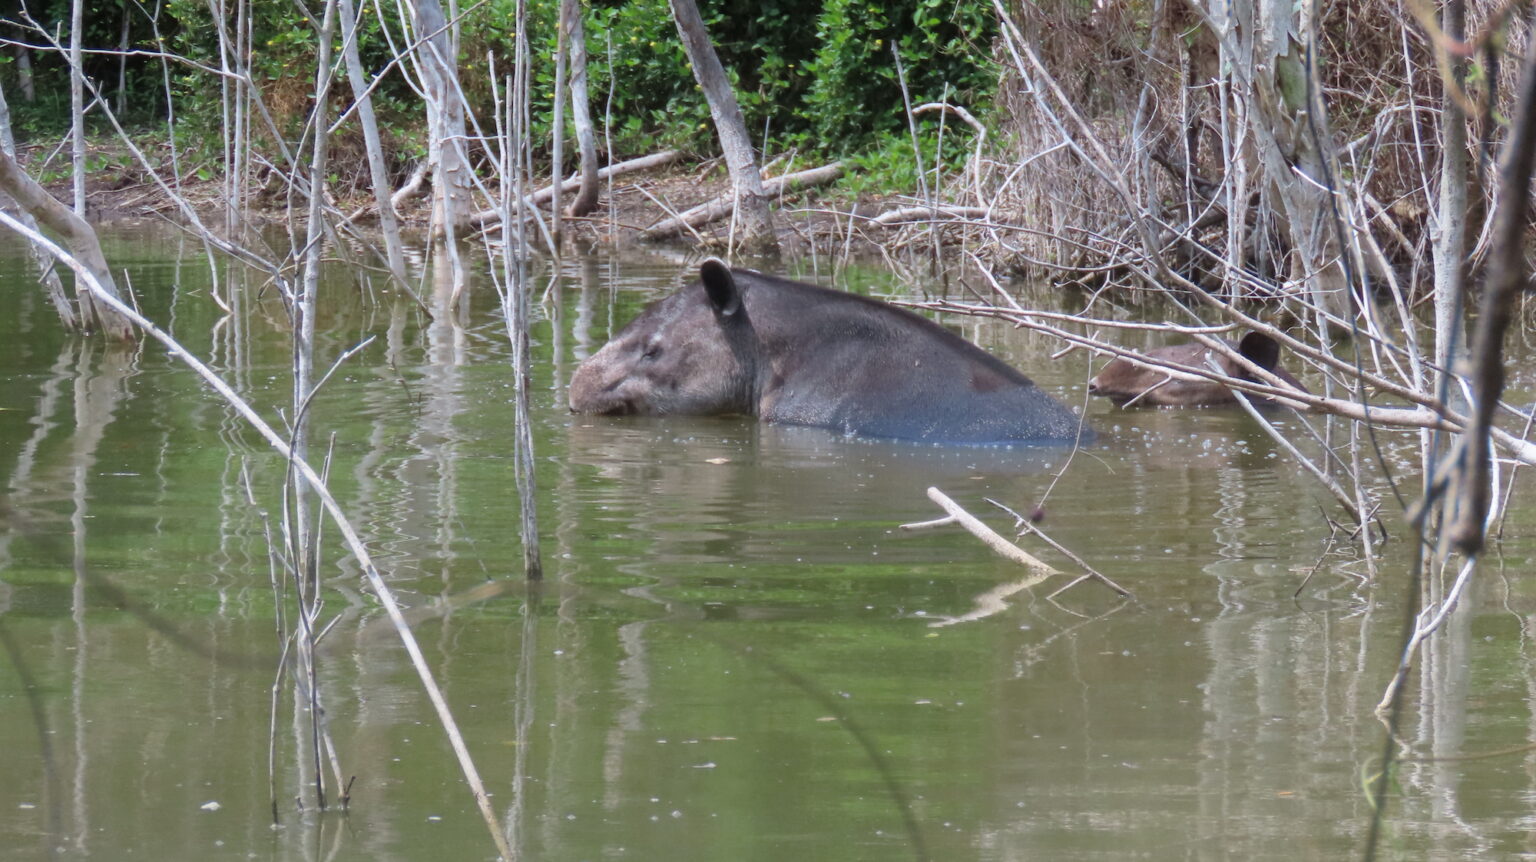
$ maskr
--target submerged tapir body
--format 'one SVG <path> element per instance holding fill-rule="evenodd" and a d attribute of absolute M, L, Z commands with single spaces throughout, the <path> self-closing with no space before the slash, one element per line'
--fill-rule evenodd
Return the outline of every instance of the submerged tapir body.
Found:
<path fill-rule="evenodd" d="M 754 415 L 763 421 L 825 428 L 849 435 L 954 443 L 1067 442 L 1084 433 L 1078 416 L 1014 369 L 932 321 L 877 301 L 808 284 L 728 268 L 716 259 L 701 265 L 701 280 L 651 305 L 575 371 L 569 390 L 570 408 L 578 413 L 611 414 Z"/>
<path fill-rule="evenodd" d="M 1164 368 L 1136 364 L 1118 356 L 1105 366 L 1088 384 L 1090 393 L 1109 398 L 1117 404 L 1137 403 L 1142 405 L 1182 407 L 1231 405 L 1237 401 L 1232 389 L 1212 380 L 1205 379 L 1191 380 L 1172 377 Z M 1158 347 L 1147 352 L 1146 357 L 1202 371 L 1210 371 L 1206 360 L 1214 359 L 1224 374 L 1241 380 L 1262 382 L 1233 359 L 1197 343 Z M 1279 366 L 1280 346 L 1272 337 L 1258 332 L 1249 332 L 1238 344 L 1228 343 L 1239 354 L 1302 392 L 1308 391 L 1296 378 Z M 1259 404 L 1273 403 L 1272 399 L 1253 394 L 1252 400 Z"/>

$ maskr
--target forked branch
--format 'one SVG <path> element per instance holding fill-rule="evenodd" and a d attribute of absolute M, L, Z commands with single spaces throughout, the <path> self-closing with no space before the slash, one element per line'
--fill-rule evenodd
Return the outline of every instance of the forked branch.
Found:
<path fill-rule="evenodd" d="M 909 530 L 924 529 L 958 523 L 998 555 L 1024 566 L 1045 577 L 1064 573 L 1049 564 L 1033 556 L 986 525 L 937 488 L 929 487 L 926 495 L 946 512 L 946 517 L 930 521 L 903 524 L 900 529 Z M 1075 556 L 1068 553 L 1071 558 L 1085 569 L 1086 574 L 1068 586 L 1074 585 L 1085 578 L 1098 581 L 1123 597 L 1135 599 L 1133 594 L 1102 574 L 1090 568 Z M 1065 551 L 1059 544 L 1045 539 L 1059 550 Z"/>

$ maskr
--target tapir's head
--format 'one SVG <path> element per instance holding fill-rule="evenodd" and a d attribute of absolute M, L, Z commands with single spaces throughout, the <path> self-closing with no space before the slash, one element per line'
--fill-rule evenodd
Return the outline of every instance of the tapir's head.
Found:
<path fill-rule="evenodd" d="M 578 368 L 569 385 L 569 405 L 574 412 L 615 415 L 705 414 L 755 413 L 756 339 L 744 300 L 744 288 L 725 264 L 713 258 L 701 264 L 701 280 L 651 305 Z"/>
<path fill-rule="evenodd" d="M 1236 398 L 1229 388 L 1211 380 L 1174 379 L 1161 368 L 1134 364 L 1125 358 L 1116 357 L 1088 382 L 1089 393 L 1109 398 L 1117 404 L 1133 402 L 1141 405 L 1182 407 L 1233 404 Z M 1253 380 L 1253 375 L 1229 357 L 1216 353 L 1197 343 L 1156 348 L 1146 353 L 1148 357 L 1195 369 L 1208 370 L 1207 357 L 1214 358 L 1223 372 L 1229 376 L 1245 380 Z M 1272 337 L 1258 332 L 1250 332 L 1235 347 L 1240 354 L 1258 366 L 1305 390 L 1293 377 L 1277 367 L 1281 347 Z"/>

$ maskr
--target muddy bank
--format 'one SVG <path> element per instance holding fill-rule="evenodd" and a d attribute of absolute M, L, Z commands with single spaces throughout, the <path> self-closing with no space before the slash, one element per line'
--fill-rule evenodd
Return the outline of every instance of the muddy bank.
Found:
<path fill-rule="evenodd" d="M 731 182 L 722 160 L 677 159 L 657 167 L 629 173 L 601 182 L 598 207 L 589 215 L 563 219 L 564 236 L 580 243 L 617 245 L 655 241 L 684 243 L 712 249 L 725 249 L 731 241 L 731 220 L 727 215 L 696 226 L 666 226 L 681 214 L 730 198 Z M 918 223 L 918 218 L 891 219 L 912 208 L 915 200 L 897 195 L 852 195 L 834 185 L 794 186 L 805 165 L 796 165 L 789 170 L 790 182 L 771 195 L 780 241 L 786 248 L 844 246 L 875 247 L 897 239 L 902 229 Z M 225 224 L 227 193 L 221 180 L 192 180 L 165 186 L 141 168 L 117 165 L 91 174 L 87 181 L 87 219 L 100 225 L 160 220 L 186 224 L 189 207 L 208 228 Z M 250 225 L 267 226 L 303 218 L 304 202 L 275 171 L 269 171 L 254 185 L 240 214 Z M 377 225 L 377 210 L 366 188 L 331 188 L 329 204 L 337 221 L 366 229 Z M 432 228 L 430 180 L 396 203 L 402 230 L 423 233 Z M 481 195 L 477 195 L 476 210 L 462 235 L 471 236 L 499 230 L 498 220 Z M 553 225 L 546 179 L 535 196 L 541 219 Z M 57 198 L 68 201 L 72 193 L 68 178 L 45 184 Z M 771 192 L 785 173 L 769 170 L 764 179 Z M 566 192 L 561 200 L 568 203 L 573 194 Z"/>

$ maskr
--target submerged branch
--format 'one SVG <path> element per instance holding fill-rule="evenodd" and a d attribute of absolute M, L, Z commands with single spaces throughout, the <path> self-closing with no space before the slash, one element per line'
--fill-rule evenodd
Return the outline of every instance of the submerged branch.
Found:
<path fill-rule="evenodd" d="M 996 554 L 1047 576 L 1061 574 L 1060 570 L 1035 557 L 994 531 L 961 507 L 951 498 L 935 487 L 929 487 L 926 495 L 946 511 L 948 517 L 932 521 L 904 524 L 899 528 L 908 530 L 925 529 L 957 523 L 979 539 Z"/>
<path fill-rule="evenodd" d="M 1031 569 L 1044 577 L 1061 574 L 1060 570 L 1033 556 L 986 525 L 937 488 L 929 487 L 926 495 L 946 512 L 947 518 L 901 525 L 901 529 L 911 530 L 932 528 L 953 523 L 958 524 L 980 540 L 996 554 Z M 1084 568 L 1088 577 L 1101 583 L 1123 597 L 1133 598 L 1132 593 L 1083 563 L 1074 554 L 1066 554 Z M 1059 550 L 1065 551 L 1059 544 L 1045 539 Z"/>

